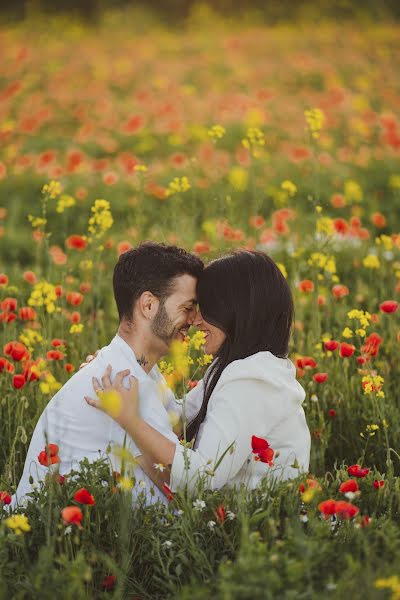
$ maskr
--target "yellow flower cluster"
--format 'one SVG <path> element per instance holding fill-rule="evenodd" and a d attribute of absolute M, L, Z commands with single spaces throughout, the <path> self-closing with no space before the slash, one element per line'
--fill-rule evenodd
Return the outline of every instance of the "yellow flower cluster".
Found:
<path fill-rule="evenodd" d="M 59 198 L 56 209 L 56 212 L 61 213 L 63 213 L 67 207 L 68 208 L 73 207 L 76 203 L 75 199 L 72 196 L 64 194 Z"/>
<path fill-rule="evenodd" d="M 319 219 L 318 217 L 316 224 L 316 228 L 317 232 L 322 233 L 326 235 L 330 235 L 334 233 L 335 230 L 334 227 L 333 219 L 332 219 L 328 217 L 320 217 Z"/>
<path fill-rule="evenodd" d="M 349 180 L 344 183 L 344 193 L 345 197 L 348 202 L 361 202 L 363 198 L 363 192 L 361 187 L 358 183 L 353 180 Z"/>
<path fill-rule="evenodd" d="M 380 578 L 375 581 L 375 587 L 378 589 L 390 589 L 393 593 L 389 600 L 400 600 L 400 580 L 399 576 L 392 576 L 387 578 Z"/>
<path fill-rule="evenodd" d="M 389 186 L 393 188 L 394 189 L 400 189 L 400 175 L 396 174 L 392 174 L 389 178 Z"/>
<path fill-rule="evenodd" d="M 167 196 L 171 196 L 178 193 L 183 193 L 187 191 L 191 188 L 190 182 L 186 176 L 181 177 L 176 177 L 169 183 L 166 194 Z"/>
<path fill-rule="evenodd" d="M 28 518 L 24 515 L 20 514 L 16 514 L 6 519 L 4 522 L 6 526 L 14 531 L 18 535 L 20 535 L 31 530 L 31 527 L 29 523 Z"/>
<path fill-rule="evenodd" d="M 30 214 L 28 216 L 29 223 L 30 222 L 33 228 L 39 228 L 46 225 L 47 223 L 47 219 L 42 217 L 36 217 Z"/>
<path fill-rule="evenodd" d="M 44 375 L 44 381 L 40 381 L 40 389 L 43 394 L 53 394 L 57 392 L 62 386 L 62 384 L 56 380 L 54 376 L 49 372 L 47 371 Z"/>
<path fill-rule="evenodd" d="M 375 239 L 375 244 L 379 246 L 382 245 L 386 251 L 389 251 L 393 249 L 393 241 L 391 237 L 387 235 L 383 234 L 382 235 Z"/>
<path fill-rule="evenodd" d="M 33 352 L 35 345 L 43 341 L 43 337 L 35 330 L 27 328 L 23 329 L 19 337 L 20 342 L 21 342 L 27 347 L 30 352 Z"/>
<path fill-rule="evenodd" d="M 85 326 L 81 323 L 76 323 L 72 324 L 69 330 L 70 333 L 73 334 L 78 334 L 82 332 L 84 327 Z"/>
<path fill-rule="evenodd" d="M 362 383 L 364 391 L 364 394 L 368 395 L 375 392 L 378 397 L 384 397 L 385 395 L 381 388 L 382 388 L 384 381 L 383 377 L 379 375 L 365 375 L 362 379 Z"/>
<path fill-rule="evenodd" d="M 196 331 L 192 337 L 190 339 L 189 346 L 194 348 L 196 350 L 200 350 L 201 347 L 204 346 L 205 342 L 205 335 L 203 331 Z"/>
<path fill-rule="evenodd" d="M 247 189 L 248 181 L 248 172 L 243 168 L 239 166 L 233 166 L 230 171 L 228 178 L 230 183 L 233 187 L 239 191 L 244 191 Z"/>
<path fill-rule="evenodd" d="M 60 195 L 62 190 L 60 182 L 53 180 L 52 179 L 49 183 L 44 185 L 42 189 L 42 194 L 46 196 L 51 199 L 55 199 L 56 198 Z"/>
<path fill-rule="evenodd" d="M 379 269 L 381 265 L 380 264 L 379 258 L 375 255 L 370 255 L 366 256 L 363 260 L 363 266 L 369 269 Z"/>
<path fill-rule="evenodd" d="M 208 131 L 208 135 L 213 139 L 220 139 L 225 135 L 226 131 L 224 127 L 218 124 L 216 124 L 211 127 Z"/>
<path fill-rule="evenodd" d="M 213 359 L 213 355 L 211 354 L 204 354 L 204 355 L 197 358 L 197 363 L 201 368 L 201 366 L 205 366 L 211 363 Z"/>
<path fill-rule="evenodd" d="M 134 171 L 137 172 L 147 172 L 148 169 L 146 165 L 142 164 L 137 164 L 136 166 L 135 164 Z"/>
<path fill-rule="evenodd" d="M 368 328 L 370 324 L 371 316 L 371 315 L 368 311 L 364 311 L 356 309 L 353 309 L 347 313 L 347 317 L 352 320 L 355 319 L 359 321 L 361 327 L 364 328 Z"/>
<path fill-rule="evenodd" d="M 297 187 L 293 182 L 289 180 L 286 180 L 281 183 L 281 188 L 287 193 L 289 197 L 293 197 L 297 192 Z"/>
<path fill-rule="evenodd" d="M 110 209 L 110 204 L 107 200 L 101 199 L 96 199 L 93 206 L 91 208 L 92 215 L 89 219 L 88 224 L 88 230 L 91 235 L 95 238 L 100 238 L 110 229 L 113 224 L 113 218 Z"/>
<path fill-rule="evenodd" d="M 319 252 L 313 252 L 307 262 L 311 266 L 315 266 L 321 269 L 323 269 L 327 272 L 332 274 L 336 273 L 336 262 L 334 256 L 329 256 Z"/>
<path fill-rule="evenodd" d="M 260 156 L 261 152 L 261 148 L 265 147 L 265 136 L 263 132 L 257 127 L 249 127 L 246 133 L 246 137 L 242 140 L 242 144 L 246 149 L 251 150 L 253 156 L 256 157 Z"/>
<path fill-rule="evenodd" d="M 312 108 L 305 111 L 304 114 L 311 134 L 313 138 L 317 139 L 324 124 L 325 120 L 325 116 L 322 110 L 318 108 Z"/>
<path fill-rule="evenodd" d="M 56 303 L 57 297 L 55 291 L 55 286 L 45 281 L 42 281 L 35 284 L 30 296 L 28 300 L 28 305 L 36 307 L 45 307 L 47 312 L 51 314 L 56 310 L 55 301 Z"/>

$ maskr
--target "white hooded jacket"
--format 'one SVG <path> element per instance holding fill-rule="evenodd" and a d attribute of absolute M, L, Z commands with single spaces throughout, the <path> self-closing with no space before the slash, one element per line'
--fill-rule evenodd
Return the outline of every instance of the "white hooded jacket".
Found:
<path fill-rule="evenodd" d="M 198 473 L 212 472 L 215 464 L 229 446 L 234 442 L 234 451 L 226 453 L 213 475 L 207 475 L 207 488 L 217 489 L 225 485 L 234 486 L 243 482 L 250 489 L 255 488 L 264 476 L 279 479 L 291 479 L 308 470 L 310 453 L 310 435 L 302 405 L 306 393 L 296 378 L 296 366 L 288 359 L 277 358 L 268 351 L 257 353 L 246 358 L 232 362 L 226 367 L 210 397 L 206 417 L 200 427 L 196 442 L 193 450 L 187 449 L 181 444 L 177 445 L 172 465 L 170 485 L 172 492 L 186 483 L 190 489 L 194 489 Z M 273 466 L 255 459 L 256 455 L 252 450 L 252 435 L 266 439 L 275 454 Z M 204 384 L 203 380 L 186 396 L 186 415 L 189 420 L 197 414 L 203 398 Z"/>

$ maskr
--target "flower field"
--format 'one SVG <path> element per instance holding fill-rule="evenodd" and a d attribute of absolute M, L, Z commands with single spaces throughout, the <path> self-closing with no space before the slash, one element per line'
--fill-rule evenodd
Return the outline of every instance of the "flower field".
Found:
<path fill-rule="evenodd" d="M 73 598 L 287 599 L 344 598 L 400 599 L 400 320 L 400 117 L 399 26 L 391 23 L 295 25 L 228 24 L 205 8 L 194 11 L 187 26 L 174 29 L 130 15 L 110 14 L 94 27 L 57 18 L 0 29 L 0 254 L 0 599 Z M 7 508 L 22 471 L 32 432 L 44 406 L 91 352 L 108 343 L 119 326 L 112 291 L 112 270 L 119 254 L 146 239 L 176 244 L 208 260 L 234 248 L 260 249 L 272 256 L 290 282 L 295 297 L 295 322 L 290 354 L 307 394 L 304 405 L 312 439 L 310 474 L 296 480 L 247 492 L 197 490 L 199 495 L 171 494 L 168 506 L 130 507 L 131 481 L 110 471 L 106 455 L 66 477 L 57 477 L 58 446 L 37 458 L 49 467 L 49 480 L 34 491 L 26 508 L 11 513 Z M 186 343 L 193 355 L 186 374 L 171 356 L 160 366 L 179 395 L 195 383 L 207 363 L 196 336 Z"/>

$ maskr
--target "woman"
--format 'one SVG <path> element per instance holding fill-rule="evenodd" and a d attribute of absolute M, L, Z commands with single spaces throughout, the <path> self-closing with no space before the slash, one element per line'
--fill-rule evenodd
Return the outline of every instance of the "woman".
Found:
<path fill-rule="evenodd" d="M 119 372 L 112 386 L 108 376 L 103 378 L 104 389 L 116 389 L 121 396 L 121 412 L 115 419 L 133 439 L 143 454 L 142 466 L 154 480 L 154 466 L 159 467 L 159 478 L 173 492 L 187 483 L 190 490 L 194 490 L 199 476 L 203 477 L 208 488 L 217 489 L 225 485 L 233 486 L 242 483 L 253 490 L 265 476 L 281 479 L 290 479 L 309 468 L 310 436 L 302 405 L 306 393 L 296 379 L 295 367 L 288 357 L 288 345 L 293 317 L 293 301 L 288 284 L 274 261 L 263 253 L 241 250 L 213 261 L 205 269 L 197 285 L 199 310 L 193 324 L 205 333 L 205 352 L 214 354 L 214 360 L 204 378 L 186 398 L 186 414 L 191 419 L 186 431 L 186 440 L 192 441 L 192 448 L 171 441 L 142 420 L 138 411 L 137 380 L 131 376 L 129 391 L 121 385 L 127 371 Z M 86 397 L 86 402 L 100 409 L 100 402 Z M 97 393 L 102 388 L 96 380 L 94 387 Z"/>

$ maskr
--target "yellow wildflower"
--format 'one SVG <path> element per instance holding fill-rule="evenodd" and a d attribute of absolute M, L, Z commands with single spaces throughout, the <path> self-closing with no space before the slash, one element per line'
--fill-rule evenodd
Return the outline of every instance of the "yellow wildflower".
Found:
<path fill-rule="evenodd" d="M 366 268 L 373 269 L 379 269 L 381 265 L 380 264 L 379 258 L 375 255 L 370 255 L 366 256 L 363 260 L 363 264 Z"/>
<path fill-rule="evenodd" d="M 47 312 L 51 314 L 55 311 L 55 304 L 57 297 L 55 290 L 55 286 L 46 281 L 40 281 L 34 285 L 34 286 L 29 299 L 28 300 L 28 305 L 36 307 L 45 307 Z"/>
<path fill-rule="evenodd" d="M 228 178 L 230 183 L 233 187 L 239 191 L 246 191 L 248 184 L 248 172 L 243 168 L 239 166 L 234 166 L 230 170 Z"/>
<path fill-rule="evenodd" d="M 190 182 L 186 176 L 181 177 L 175 177 L 169 184 L 166 193 L 167 197 L 173 195 L 177 193 L 183 193 L 187 191 L 191 188 Z"/>
<path fill-rule="evenodd" d="M 342 338 L 343 337 L 347 339 L 354 337 L 352 336 L 354 335 L 352 330 L 348 327 L 347 327 L 343 330 L 342 334 Z"/>
<path fill-rule="evenodd" d="M 42 194 L 50 198 L 50 199 L 54 199 L 61 194 L 61 190 L 62 191 L 60 182 L 53 180 L 52 179 L 49 183 L 44 185 L 42 189 Z"/>
<path fill-rule="evenodd" d="M 45 218 L 40 217 L 36 217 L 30 214 L 28 215 L 28 219 L 31 224 L 33 228 L 39 228 L 46 225 L 47 223 L 47 219 Z"/>
<path fill-rule="evenodd" d="M 363 197 L 363 192 L 361 187 L 358 183 L 353 180 L 349 180 L 344 183 L 344 195 L 347 201 L 350 202 L 355 201 L 353 202 L 358 202 L 362 201 Z"/>
<path fill-rule="evenodd" d="M 76 203 L 75 199 L 72 196 L 64 194 L 62 195 L 61 195 L 58 201 L 56 209 L 56 212 L 61 213 L 63 213 L 67 207 L 68 208 L 73 207 Z"/>
<path fill-rule="evenodd" d="M 389 178 L 389 186 L 394 189 L 400 189 L 400 175 L 398 174 L 391 174 Z"/>
<path fill-rule="evenodd" d="M 85 326 L 81 323 L 75 323 L 77 324 L 72 324 L 69 330 L 69 333 L 74 334 L 78 334 L 82 332 L 84 327 Z"/>
<path fill-rule="evenodd" d="M 220 139 L 225 135 L 226 131 L 224 127 L 220 125 L 216 124 L 211 127 L 208 131 L 208 135 L 213 139 Z"/>
<path fill-rule="evenodd" d="M 325 235 L 330 235 L 335 232 L 333 221 L 334 220 L 328 217 L 321 217 L 317 220 L 316 224 L 316 228 L 317 232 L 327 234 Z"/>
<path fill-rule="evenodd" d="M 286 191 L 289 197 L 293 197 L 297 192 L 297 187 L 294 183 L 289 180 L 284 180 L 281 184 L 281 188 L 285 191 Z"/>
<path fill-rule="evenodd" d="M 89 219 L 88 224 L 88 230 L 91 235 L 95 238 L 100 238 L 110 229 L 113 224 L 113 220 L 112 215 L 110 209 L 110 203 L 103 199 L 96 199 L 94 204 L 91 208 L 92 215 Z"/>
<path fill-rule="evenodd" d="M 14 531 L 18 535 L 31 531 L 31 527 L 29 523 L 28 519 L 25 515 L 17 514 L 10 517 L 5 520 L 5 525 Z"/>
<path fill-rule="evenodd" d="M 317 139 L 324 124 L 325 120 L 325 116 L 322 110 L 318 108 L 312 108 L 305 111 L 304 114 L 311 134 L 313 138 Z"/>
<path fill-rule="evenodd" d="M 97 394 L 100 400 L 100 404 L 103 410 L 113 418 L 117 417 L 121 413 L 122 402 L 120 394 L 115 390 L 98 390 Z"/>

